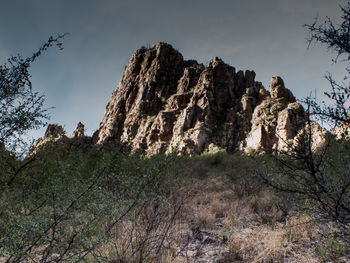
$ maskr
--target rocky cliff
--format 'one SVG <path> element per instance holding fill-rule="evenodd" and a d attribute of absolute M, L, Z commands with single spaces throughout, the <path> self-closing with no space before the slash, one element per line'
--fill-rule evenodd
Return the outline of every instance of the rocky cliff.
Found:
<path fill-rule="evenodd" d="M 169 44 L 159 43 L 148 49 L 142 47 L 137 50 L 126 67 L 118 88 L 114 91 L 111 98 L 106 107 L 105 114 L 97 132 L 93 135 L 93 144 L 102 145 L 116 142 L 129 145 L 133 150 L 151 154 L 175 151 L 186 154 L 194 154 L 217 149 L 224 149 L 231 151 L 249 149 L 266 152 L 282 149 L 287 141 L 295 137 L 305 124 L 305 112 L 301 105 L 297 103 L 291 92 L 285 88 L 282 78 L 274 77 L 270 85 L 270 93 L 265 89 L 260 82 L 255 81 L 255 71 L 238 71 L 218 58 L 212 59 L 207 67 L 192 60 L 184 60 L 183 56 Z"/>

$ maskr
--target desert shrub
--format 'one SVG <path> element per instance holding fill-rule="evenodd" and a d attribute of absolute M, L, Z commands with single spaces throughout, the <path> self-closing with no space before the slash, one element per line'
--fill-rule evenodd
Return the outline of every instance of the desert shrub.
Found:
<path fill-rule="evenodd" d="M 44 52 L 54 45 L 62 50 L 62 39 L 66 35 L 60 35 L 54 38 L 50 37 L 31 57 L 24 58 L 19 55 L 8 58 L 6 63 L 0 66 L 0 144 L 5 144 L 14 151 L 18 152 L 23 149 L 25 150 L 23 137 L 29 130 L 42 127 L 48 118 L 48 110 L 44 106 L 44 96 L 33 90 L 29 68 Z"/>
<path fill-rule="evenodd" d="M 172 156 L 148 159 L 133 155 L 125 155 L 117 150 L 108 152 L 92 151 L 88 153 L 74 149 L 66 149 L 63 155 L 58 149 L 48 148 L 45 152 L 32 159 L 21 160 L 12 160 L 12 168 L 6 163 L 0 173 L 1 182 L 0 211 L 0 253 L 7 262 L 24 262 L 30 260 L 45 262 L 64 262 L 93 261 L 100 257 L 95 252 L 103 245 L 108 245 L 114 233 L 119 233 L 116 229 L 121 223 L 129 221 L 133 222 L 134 228 L 146 233 L 140 232 L 136 235 L 136 241 L 144 240 L 144 249 L 137 248 L 139 257 L 143 262 L 154 253 L 161 256 L 169 228 L 169 225 L 173 223 L 182 206 L 182 196 L 174 196 L 175 186 L 169 188 L 172 174 L 167 172 L 171 166 Z M 151 235 L 157 237 L 157 245 L 151 240 Z M 135 262 L 132 257 L 128 262 Z M 148 233 L 144 228 L 149 227 Z"/>
<path fill-rule="evenodd" d="M 345 262 L 344 260 L 350 256 L 348 251 L 346 247 L 342 244 L 342 240 L 338 240 L 338 239 L 333 237 L 329 237 L 326 241 L 318 245 L 315 250 L 317 255 L 319 256 L 319 258 L 325 262 L 336 262 L 340 261 L 341 262 Z"/>
<path fill-rule="evenodd" d="M 270 167 L 266 167 L 265 173 L 261 174 L 266 183 L 281 191 L 293 194 L 298 197 L 312 201 L 312 208 L 326 218 L 342 223 L 345 229 L 350 222 L 350 186 L 350 180 L 348 174 L 349 155 L 348 154 L 350 147 L 349 142 L 343 140 L 339 141 L 329 138 L 328 144 L 317 151 L 313 151 L 310 146 L 307 134 L 306 137 L 301 139 L 289 152 L 283 152 L 280 156 L 276 158 L 277 164 L 274 168 Z"/>
<path fill-rule="evenodd" d="M 292 216 L 288 218 L 287 225 L 277 224 L 275 228 L 273 229 L 265 225 L 255 226 L 245 229 L 237 230 L 229 237 L 228 244 L 228 251 L 225 262 L 306 262 L 319 262 L 316 257 L 309 252 L 306 252 L 311 241 L 314 239 L 313 234 L 314 228 L 308 216 L 303 214 L 298 216 Z"/>

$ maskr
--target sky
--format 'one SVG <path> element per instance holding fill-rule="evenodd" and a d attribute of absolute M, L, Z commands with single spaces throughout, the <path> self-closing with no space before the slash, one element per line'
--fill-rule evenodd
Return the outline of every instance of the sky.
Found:
<path fill-rule="evenodd" d="M 345 5 L 346 0 L 171 0 L 0 0 L 0 64 L 4 63 L 9 56 L 20 54 L 25 57 L 29 56 L 51 36 L 66 33 L 70 33 L 63 40 L 63 50 L 52 48 L 43 54 L 32 66 L 30 70 L 34 90 L 46 96 L 46 107 L 54 107 L 50 112 L 50 123 L 60 123 L 70 135 L 79 121 L 85 124 L 86 134 L 91 135 L 96 130 L 102 120 L 106 105 L 112 93 L 117 87 L 125 67 L 134 52 L 142 46 L 151 46 L 159 42 L 167 42 L 182 53 L 185 59 L 194 59 L 206 65 L 213 57 L 219 57 L 238 70 L 255 70 L 256 80 L 261 81 L 267 90 L 271 77 L 280 75 L 284 80 L 285 84 L 299 100 L 313 93 L 320 99 L 329 86 L 324 76 L 328 71 L 341 78 L 345 73 L 345 64 L 335 64 L 330 60 L 336 55 L 321 45 L 312 45 L 308 48 L 307 38 L 309 33 L 302 24 L 311 24 L 317 15 L 321 21 L 326 15 L 338 22 L 341 12 L 338 4 Z M 30 134 L 36 138 L 43 136 L 45 129 L 41 129 Z"/>

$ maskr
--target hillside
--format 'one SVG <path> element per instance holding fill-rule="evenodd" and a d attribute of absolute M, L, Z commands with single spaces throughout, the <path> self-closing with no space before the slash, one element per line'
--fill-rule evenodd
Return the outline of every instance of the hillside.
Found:
<path fill-rule="evenodd" d="M 192 60 L 185 61 L 182 55 L 168 44 L 159 43 L 147 49 L 143 47 L 135 52 L 125 70 L 119 85 L 112 95 L 99 128 L 91 137 L 85 135 L 84 125 L 80 122 L 72 135 L 67 136 L 61 125 L 50 123 L 43 138 L 37 141 L 26 158 L 19 160 L 0 147 L 0 262 L 104 262 L 108 263 L 179 262 L 296 262 L 304 263 L 329 262 L 349 262 L 349 189 L 346 176 L 349 142 L 331 135 L 314 122 L 309 122 L 307 114 L 280 77 L 273 77 L 268 91 L 256 80 L 254 71 L 238 71 L 218 58 L 212 59 L 207 67 Z"/>

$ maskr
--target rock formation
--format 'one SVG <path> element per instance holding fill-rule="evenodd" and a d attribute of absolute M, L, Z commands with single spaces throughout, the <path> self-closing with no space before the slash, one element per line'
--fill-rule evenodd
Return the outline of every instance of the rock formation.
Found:
<path fill-rule="evenodd" d="M 47 128 L 45 133 L 44 138 L 58 138 L 64 136 L 65 136 L 65 132 L 62 126 L 57 124 L 49 124 Z"/>
<path fill-rule="evenodd" d="M 84 148 L 119 145 L 125 145 L 133 151 L 149 154 L 177 152 L 190 155 L 219 150 L 255 152 L 276 152 L 288 149 L 288 145 L 296 138 L 303 138 L 306 131 L 306 115 L 303 108 L 296 100 L 290 90 L 286 89 L 283 80 L 279 77 L 273 77 L 268 92 L 255 78 L 255 71 L 238 71 L 218 58 L 211 59 L 207 67 L 192 60 L 184 60 L 183 56 L 169 44 L 159 43 L 148 49 L 143 47 L 137 50 L 126 67 L 118 88 L 114 92 L 106 107 L 105 115 L 98 129 L 91 138 L 84 135 L 84 125 L 79 122 L 71 137 L 67 137 L 62 127 L 58 125 L 49 125 L 44 137 L 33 146 L 32 152 L 45 145 L 65 144 L 69 147 L 85 144 Z M 325 142 L 326 132 L 316 123 L 311 124 L 316 147 Z"/>
<path fill-rule="evenodd" d="M 79 122 L 76 128 L 71 136 L 66 136 L 66 133 L 62 126 L 57 124 L 49 124 L 46 130 L 44 137 L 43 137 L 36 141 L 29 151 L 29 155 L 37 154 L 41 149 L 49 147 L 56 147 L 61 146 L 64 148 L 69 148 L 73 147 L 78 148 L 85 150 L 92 147 L 91 138 L 83 134 L 85 129 L 83 123 Z"/>
<path fill-rule="evenodd" d="M 287 146 L 288 140 L 293 139 L 297 134 L 299 130 L 305 126 L 305 112 L 303 108 L 295 99 L 291 92 L 287 89 L 284 86 L 283 80 L 279 77 L 273 77 L 270 86 L 271 96 L 269 96 L 256 107 L 251 120 L 252 126 L 251 130 L 246 139 L 246 146 L 257 151 L 283 150 Z"/>
<path fill-rule="evenodd" d="M 264 88 L 260 82 L 256 82 L 254 71 L 238 71 L 233 67 L 226 64 L 219 58 L 213 58 L 207 67 L 192 60 L 184 60 L 182 55 L 168 44 L 159 43 L 149 49 L 143 48 L 136 51 L 126 68 L 118 88 L 114 91 L 110 100 L 107 105 L 105 115 L 97 131 L 93 136 L 93 143 L 98 145 L 116 142 L 129 145 L 133 150 L 152 154 L 175 151 L 185 154 L 194 154 L 213 149 L 224 149 L 228 151 L 242 150 L 248 148 L 258 151 L 266 152 L 283 149 L 287 141 L 295 137 L 305 124 L 305 113 L 303 107 L 297 103 L 291 92 L 285 88 L 282 78 L 273 77 L 270 87 L 270 93 Z"/>
<path fill-rule="evenodd" d="M 77 125 L 77 126 L 72 135 L 72 137 L 84 137 L 85 135 L 85 127 L 80 121 Z"/>

